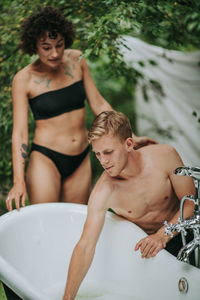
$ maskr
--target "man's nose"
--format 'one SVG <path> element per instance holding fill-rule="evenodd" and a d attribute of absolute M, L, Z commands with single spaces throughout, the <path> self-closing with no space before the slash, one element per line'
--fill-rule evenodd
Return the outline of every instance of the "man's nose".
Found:
<path fill-rule="evenodd" d="M 108 158 L 103 155 L 102 155 L 100 159 L 101 164 L 103 165 L 108 163 Z"/>

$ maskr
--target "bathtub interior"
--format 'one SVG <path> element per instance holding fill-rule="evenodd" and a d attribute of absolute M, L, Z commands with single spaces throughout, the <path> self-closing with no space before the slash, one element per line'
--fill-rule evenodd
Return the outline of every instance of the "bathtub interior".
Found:
<path fill-rule="evenodd" d="M 0 218 L 0 279 L 24 299 L 42 299 L 62 299 L 69 263 L 73 249 L 81 234 L 87 211 L 87 207 L 83 205 L 57 203 L 35 205 L 23 208 L 20 212 L 14 211 L 5 215 Z M 139 300 L 154 299 L 188 299 L 195 299 L 197 293 L 200 294 L 200 290 L 198 282 L 200 273 L 199 269 L 178 261 L 163 249 L 156 257 L 150 260 L 141 259 L 140 253 L 133 250 L 137 241 L 145 236 L 144 232 L 135 225 L 111 213 L 107 213 L 106 221 L 97 246 L 93 263 L 80 288 L 77 299 L 135 299 Z M 180 294 L 177 287 L 180 277 L 187 277 L 190 288 L 187 295 Z"/>

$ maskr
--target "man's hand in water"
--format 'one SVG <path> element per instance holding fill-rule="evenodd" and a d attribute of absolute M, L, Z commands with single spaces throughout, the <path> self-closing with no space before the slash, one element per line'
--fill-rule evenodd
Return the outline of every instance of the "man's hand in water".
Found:
<path fill-rule="evenodd" d="M 142 239 L 137 243 L 135 247 L 135 251 L 137 251 L 140 249 L 141 254 L 142 258 L 148 258 L 156 256 L 159 251 L 165 248 L 169 238 L 162 233 L 157 233 L 150 235 Z"/>

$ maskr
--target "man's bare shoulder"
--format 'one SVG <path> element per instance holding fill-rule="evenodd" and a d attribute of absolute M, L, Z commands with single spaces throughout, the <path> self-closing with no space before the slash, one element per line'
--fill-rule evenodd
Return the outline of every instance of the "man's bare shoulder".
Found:
<path fill-rule="evenodd" d="M 168 173 L 170 173 L 178 167 L 183 165 L 183 161 L 174 147 L 168 144 L 155 144 L 157 145 L 152 145 L 144 147 L 142 149 L 143 156 L 148 160 L 150 160 L 155 164 L 153 165 L 159 167 L 157 168 L 161 168 L 164 170 Z"/>
<path fill-rule="evenodd" d="M 172 146 L 168 144 L 154 144 L 152 145 L 146 146 L 139 149 L 139 151 L 142 151 L 144 153 L 149 153 L 153 155 L 176 155 L 178 154 L 175 148 Z"/>
<path fill-rule="evenodd" d="M 96 192 L 97 194 L 97 192 L 102 194 L 103 193 L 104 195 L 108 195 L 113 192 L 114 186 L 114 184 L 111 176 L 110 176 L 104 171 L 98 180 L 93 190 L 95 194 Z"/>
<path fill-rule="evenodd" d="M 94 205 L 98 208 L 107 210 L 110 206 L 109 207 L 110 201 L 110 199 L 115 186 L 112 180 L 112 178 L 105 173 L 104 171 L 96 183 L 91 193 L 89 200 L 89 204 L 93 206 Z"/>

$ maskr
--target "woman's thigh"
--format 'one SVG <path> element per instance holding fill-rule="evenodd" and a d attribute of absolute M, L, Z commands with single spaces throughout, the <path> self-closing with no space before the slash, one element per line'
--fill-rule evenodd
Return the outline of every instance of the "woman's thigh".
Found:
<path fill-rule="evenodd" d="M 75 171 L 72 175 L 63 180 L 62 184 L 61 193 L 61 201 L 66 202 L 85 204 L 87 203 L 91 187 L 91 166 L 89 154 L 88 154 L 82 162 L 81 164 Z"/>
<path fill-rule="evenodd" d="M 30 157 L 29 164 L 28 164 L 26 180 L 27 185 L 27 189 L 29 200 L 31 204 L 50 202 L 58 202 L 60 197 L 61 177 L 58 170 L 53 161 L 44 155 L 37 151 L 32 151 Z"/>

